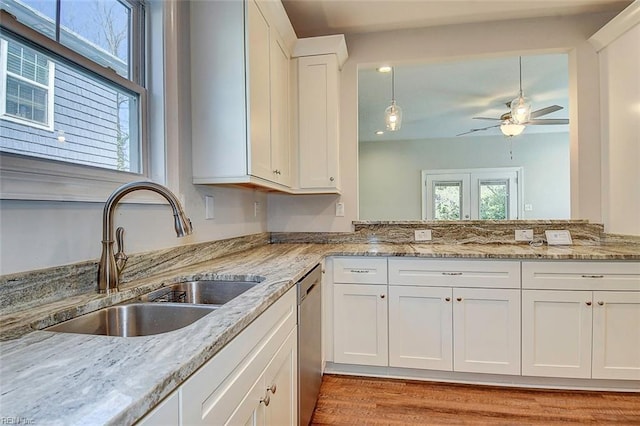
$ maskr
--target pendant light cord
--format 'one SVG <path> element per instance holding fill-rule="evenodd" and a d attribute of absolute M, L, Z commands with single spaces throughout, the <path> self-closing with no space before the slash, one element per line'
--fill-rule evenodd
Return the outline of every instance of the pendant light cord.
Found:
<path fill-rule="evenodd" d="M 392 104 L 395 100 L 395 80 L 394 73 L 395 67 L 392 67 L 391 71 L 392 83 Z"/>
<path fill-rule="evenodd" d="M 523 57 L 519 56 L 519 88 L 520 96 L 521 98 L 523 94 L 522 85 L 522 64 L 521 62 L 522 58 Z"/>

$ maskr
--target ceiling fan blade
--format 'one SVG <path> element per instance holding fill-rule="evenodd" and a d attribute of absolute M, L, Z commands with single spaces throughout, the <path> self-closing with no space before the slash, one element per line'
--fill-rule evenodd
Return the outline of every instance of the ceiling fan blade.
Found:
<path fill-rule="evenodd" d="M 552 106 L 547 107 L 531 112 L 530 118 L 536 118 L 563 109 L 563 107 L 557 105 Z"/>
<path fill-rule="evenodd" d="M 455 136 L 460 136 L 476 132 L 481 131 L 483 131 L 492 128 L 498 127 L 502 124 L 497 124 L 499 125 L 495 125 L 482 128 L 478 128 L 472 129 L 466 132 L 458 134 Z"/>
<path fill-rule="evenodd" d="M 472 119 L 486 120 L 497 121 L 501 121 L 501 119 L 499 118 L 480 117 L 472 117 Z"/>
<path fill-rule="evenodd" d="M 569 124 L 569 119 L 539 119 L 535 120 L 530 120 L 530 121 L 525 124 L 527 125 L 556 125 Z"/>

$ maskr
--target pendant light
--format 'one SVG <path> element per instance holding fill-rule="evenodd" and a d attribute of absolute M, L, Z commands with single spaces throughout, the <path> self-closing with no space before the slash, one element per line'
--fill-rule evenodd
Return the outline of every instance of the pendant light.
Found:
<path fill-rule="evenodd" d="M 520 55 L 519 60 L 519 96 L 513 100 L 512 100 L 510 105 L 511 111 L 511 123 L 519 125 L 527 123 L 529 121 L 531 113 L 531 105 L 528 99 L 524 97 L 522 87 L 522 58 Z M 520 133 L 523 131 L 521 129 Z"/>
<path fill-rule="evenodd" d="M 392 88 L 391 105 L 385 109 L 385 115 L 386 129 L 389 131 L 396 131 L 400 129 L 402 120 L 402 109 L 396 104 L 395 97 L 395 85 L 394 68 L 391 68 Z"/>

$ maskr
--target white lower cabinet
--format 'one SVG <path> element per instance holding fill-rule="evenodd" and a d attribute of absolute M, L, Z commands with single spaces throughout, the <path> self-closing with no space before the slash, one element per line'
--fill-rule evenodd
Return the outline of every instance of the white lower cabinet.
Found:
<path fill-rule="evenodd" d="M 180 424 L 180 406 L 179 391 L 175 391 L 156 406 L 153 410 L 143 417 L 140 421 L 135 424 L 138 426 L 155 426 L 178 425 Z"/>
<path fill-rule="evenodd" d="M 524 290 L 522 306 L 523 335 L 522 346 L 522 375 L 575 378 L 622 379 L 640 379 L 640 292 L 541 290 Z"/>
<path fill-rule="evenodd" d="M 520 291 L 512 289 L 493 289 L 389 286 L 389 365 L 395 367 L 417 368 L 450 371 L 509 374 L 520 374 Z"/>
<path fill-rule="evenodd" d="M 384 366 L 388 365 L 387 324 L 387 285 L 346 284 L 336 284 L 333 289 L 334 295 L 334 316 L 333 320 L 334 328 L 334 361 L 338 363 Z"/>

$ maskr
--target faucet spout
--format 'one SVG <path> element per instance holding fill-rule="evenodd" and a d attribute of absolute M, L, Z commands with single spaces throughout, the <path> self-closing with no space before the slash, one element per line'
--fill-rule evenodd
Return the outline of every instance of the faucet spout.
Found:
<path fill-rule="evenodd" d="M 120 271 L 117 265 L 113 247 L 114 239 L 113 220 L 113 216 L 115 208 L 121 199 L 126 195 L 137 190 L 149 190 L 157 193 L 162 196 L 167 200 L 173 211 L 175 231 L 178 237 L 183 237 L 192 233 L 192 225 L 190 220 L 185 214 L 181 204 L 175 195 L 167 188 L 157 183 L 146 181 L 138 181 L 125 184 L 116 189 L 109 197 L 105 203 L 103 211 L 103 227 L 102 250 L 98 272 L 98 292 L 103 293 L 118 292 Z"/>

